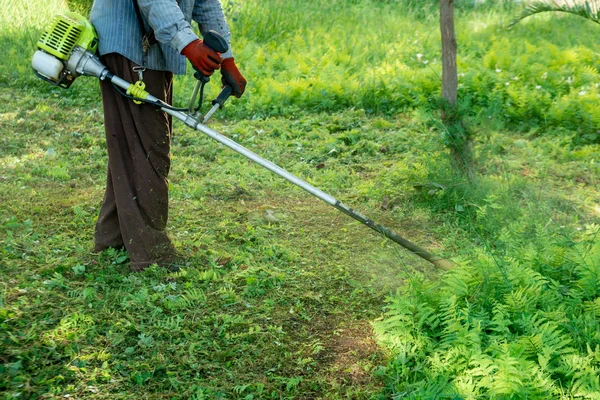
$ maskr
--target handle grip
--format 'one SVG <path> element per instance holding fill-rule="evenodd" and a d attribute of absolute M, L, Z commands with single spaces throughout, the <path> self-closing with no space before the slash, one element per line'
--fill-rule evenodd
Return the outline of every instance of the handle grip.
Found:
<path fill-rule="evenodd" d="M 212 101 L 212 105 L 219 104 L 220 107 L 223 107 L 226 100 L 231 96 L 233 91 L 232 87 L 227 85 L 227 86 L 223 87 L 223 88 L 217 97 Z"/>
<path fill-rule="evenodd" d="M 219 53 L 227 52 L 229 46 L 227 42 L 223 36 L 219 33 L 213 30 L 209 30 L 203 34 L 203 40 L 204 44 L 213 50 Z M 210 82 L 210 77 L 203 75 L 201 72 L 197 71 L 194 73 L 194 77 L 204 83 Z"/>
<path fill-rule="evenodd" d="M 225 53 L 229 48 L 228 43 L 222 35 L 217 32 L 213 30 L 210 30 L 203 34 L 203 42 L 210 48 L 215 51 L 219 53 Z"/>

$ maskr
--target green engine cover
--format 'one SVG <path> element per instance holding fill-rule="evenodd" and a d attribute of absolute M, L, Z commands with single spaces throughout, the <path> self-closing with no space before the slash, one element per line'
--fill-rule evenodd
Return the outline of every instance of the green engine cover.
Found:
<path fill-rule="evenodd" d="M 73 12 L 68 12 L 64 14 L 57 15 L 51 24 L 42 35 L 36 44 L 38 48 L 47 52 L 64 61 L 68 60 L 74 47 L 78 46 L 95 54 L 98 43 L 98 38 L 95 30 L 93 26 L 85 17 Z"/>

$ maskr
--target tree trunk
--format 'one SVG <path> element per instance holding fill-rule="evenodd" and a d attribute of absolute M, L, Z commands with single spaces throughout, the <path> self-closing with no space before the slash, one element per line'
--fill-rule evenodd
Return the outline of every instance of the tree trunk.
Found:
<path fill-rule="evenodd" d="M 453 163 L 460 171 L 470 177 L 472 176 L 472 167 L 471 140 L 462 122 L 457 109 L 457 101 L 458 81 L 456 57 L 457 53 L 457 44 L 454 25 L 454 0 L 440 0 L 440 25 L 442 44 L 442 95 L 443 101 L 441 117 L 447 132 L 449 146 Z"/>
<path fill-rule="evenodd" d="M 457 45 L 454 26 L 454 0 L 441 0 L 440 9 L 440 24 L 442 44 L 442 62 L 443 66 L 442 77 L 442 98 L 451 106 L 456 107 L 458 83 L 456 58 L 457 50 Z"/>

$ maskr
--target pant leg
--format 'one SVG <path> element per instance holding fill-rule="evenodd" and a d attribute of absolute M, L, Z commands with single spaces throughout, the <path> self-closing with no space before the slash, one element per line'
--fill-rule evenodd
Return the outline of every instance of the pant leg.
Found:
<path fill-rule="evenodd" d="M 118 94 L 109 82 L 101 82 L 101 88 L 105 118 L 106 141 L 109 161 L 109 172 L 120 233 L 123 243 L 129 254 L 132 270 L 140 270 L 153 263 L 168 260 L 174 255 L 175 251 L 166 233 L 168 214 L 168 175 L 170 167 L 170 144 L 172 121 L 168 115 L 155 107 L 147 104 L 136 105 L 130 100 Z M 146 70 L 143 75 L 147 91 L 160 99 L 170 103 L 172 98 L 172 80 L 173 76 L 170 72 Z M 119 54 L 113 53 L 101 57 L 104 63 L 113 74 L 132 82 L 137 80 L 137 74 L 133 72 L 134 63 Z M 102 210 L 110 212 L 112 208 L 110 204 L 103 204 Z M 100 228 L 109 226 L 105 221 L 99 217 Z M 107 231 L 106 237 L 116 237 L 115 231 Z M 105 219 L 113 222 L 111 230 L 114 226 L 114 217 Z M 111 201 L 110 195 L 105 195 L 105 200 Z"/>
<path fill-rule="evenodd" d="M 116 202 L 110 169 L 108 168 L 105 194 L 95 228 L 95 245 L 94 252 L 100 252 L 110 247 L 117 248 L 122 248 L 124 245 L 120 230 Z"/>

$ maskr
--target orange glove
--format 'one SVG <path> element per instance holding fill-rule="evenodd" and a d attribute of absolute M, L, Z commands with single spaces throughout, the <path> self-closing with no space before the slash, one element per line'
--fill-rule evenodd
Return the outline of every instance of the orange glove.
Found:
<path fill-rule="evenodd" d="M 199 39 L 193 41 L 184 48 L 181 53 L 190 61 L 193 66 L 205 76 L 209 76 L 213 74 L 215 70 L 219 69 L 222 60 L 218 52 L 214 51 L 201 40 Z"/>
<path fill-rule="evenodd" d="M 234 95 L 238 98 L 240 98 L 244 92 L 247 82 L 237 67 L 235 63 L 234 58 L 227 58 L 222 60 L 221 67 L 222 82 L 223 86 L 230 86 L 233 90 Z"/>

